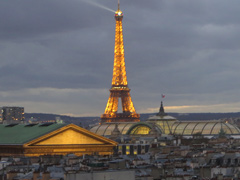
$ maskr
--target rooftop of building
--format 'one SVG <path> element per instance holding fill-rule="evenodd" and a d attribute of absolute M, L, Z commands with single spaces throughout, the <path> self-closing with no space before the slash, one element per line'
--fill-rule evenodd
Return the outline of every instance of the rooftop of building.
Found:
<path fill-rule="evenodd" d="M 21 145 L 32 140 L 44 135 L 48 133 L 58 129 L 64 126 L 66 126 L 66 124 L 48 123 L 44 123 L 42 124 L 0 124 L 0 144 L 19 145 Z"/>

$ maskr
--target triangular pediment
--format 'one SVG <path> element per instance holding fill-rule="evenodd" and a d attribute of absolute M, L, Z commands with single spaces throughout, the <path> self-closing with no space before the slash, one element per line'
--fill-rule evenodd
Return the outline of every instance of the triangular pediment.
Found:
<path fill-rule="evenodd" d="M 35 144 L 36 145 L 57 145 L 74 144 L 104 144 L 104 143 L 98 140 L 93 138 L 94 137 L 90 137 L 86 134 L 84 134 L 80 132 L 78 132 L 72 129 L 68 129 L 64 131 L 46 139 Z"/>
<path fill-rule="evenodd" d="M 24 145 L 29 146 L 40 146 L 59 145 L 101 145 L 105 144 L 112 145 L 116 145 L 116 142 L 113 141 L 101 136 L 95 134 L 87 130 L 72 124 L 63 127 L 59 129 L 44 135 L 44 136 L 38 138 Z"/>

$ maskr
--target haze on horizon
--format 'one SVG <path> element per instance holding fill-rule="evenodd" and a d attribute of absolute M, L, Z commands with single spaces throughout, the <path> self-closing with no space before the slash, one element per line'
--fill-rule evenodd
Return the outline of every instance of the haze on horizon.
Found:
<path fill-rule="evenodd" d="M 240 73 L 240 35 L 240 24 L 239 20 L 240 6 L 240 0 L 203 0 L 199 1 L 185 0 L 134 0 L 130 1 L 122 0 L 120 7 L 124 14 L 123 23 L 126 69 L 130 93 L 137 113 L 149 113 L 158 111 L 161 99 L 161 94 L 165 94 L 164 105 L 167 112 L 189 113 L 194 112 L 240 112 L 240 85 L 239 81 Z M 114 50 L 114 42 L 115 26 L 114 13 L 103 9 L 80 0 L 43 0 L 39 1 L 25 0 L 9 0 L 0 2 L 0 14 L 2 18 L 0 25 L 0 106 L 25 106 L 25 112 L 65 114 L 76 116 L 100 116 L 104 111 L 109 95 L 111 84 Z M 110 9 L 117 9 L 117 1 L 99 0 L 97 3 Z"/>

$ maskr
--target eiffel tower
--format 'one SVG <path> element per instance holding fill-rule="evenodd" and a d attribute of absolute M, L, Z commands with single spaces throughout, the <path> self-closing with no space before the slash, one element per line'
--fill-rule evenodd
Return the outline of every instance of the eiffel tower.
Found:
<path fill-rule="evenodd" d="M 130 88 L 129 90 L 128 85 L 125 67 L 124 50 L 123 39 L 122 24 L 123 14 L 120 8 L 119 0 L 118 1 L 118 9 L 115 13 L 116 26 L 115 33 L 115 38 L 114 61 L 113 70 L 112 85 L 110 91 L 110 95 L 106 106 L 104 114 L 102 114 L 101 119 L 101 123 L 108 122 L 139 122 L 140 115 L 136 113 L 130 94 Z M 119 100 L 121 98 L 122 112 L 118 112 L 118 108 Z"/>

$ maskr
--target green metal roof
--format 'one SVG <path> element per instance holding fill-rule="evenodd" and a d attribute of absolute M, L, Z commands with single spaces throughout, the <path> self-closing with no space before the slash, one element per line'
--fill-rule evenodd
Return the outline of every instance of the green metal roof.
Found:
<path fill-rule="evenodd" d="M 66 124 L 62 124 L 51 123 L 47 124 L 35 124 L 37 125 L 29 124 L 30 125 L 24 124 L 16 124 L 18 125 L 10 124 L 0 124 L 0 145 L 6 144 L 17 145 L 21 145 L 26 143 L 32 140 L 42 136 L 53 131 L 65 126 L 66 126 Z"/>

